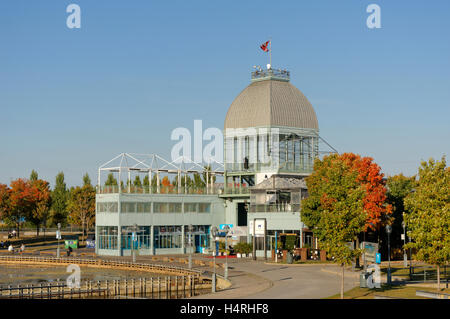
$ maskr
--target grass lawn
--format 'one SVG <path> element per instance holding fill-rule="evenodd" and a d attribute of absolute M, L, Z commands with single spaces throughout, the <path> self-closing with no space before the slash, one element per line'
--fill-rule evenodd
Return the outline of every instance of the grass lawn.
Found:
<path fill-rule="evenodd" d="M 374 299 L 374 296 L 381 296 L 397 298 L 408 299 L 426 299 L 428 298 L 420 297 L 416 296 L 416 291 L 418 290 L 434 292 L 438 292 L 436 288 L 415 287 L 411 286 L 392 286 L 382 285 L 381 289 L 376 289 L 362 288 L 356 287 L 344 293 L 344 299 Z M 336 294 L 326 299 L 340 299 L 340 294 Z M 448 289 L 441 289 L 440 293 L 441 292 L 446 293 L 450 293 L 450 288 Z"/>
<path fill-rule="evenodd" d="M 413 264 L 413 280 L 418 281 L 424 281 L 424 272 L 426 272 L 425 276 L 426 280 L 437 280 L 437 273 L 436 266 L 426 265 L 422 265 L 414 266 Z M 402 278 L 409 279 L 409 275 L 410 271 L 408 266 L 407 268 L 395 266 L 391 267 L 391 272 L 392 276 L 397 276 Z M 447 271 L 443 266 L 440 269 L 440 273 L 441 281 L 445 281 L 448 278 L 450 281 L 450 267 L 447 267 Z M 382 266 L 381 269 L 382 274 L 387 274 L 388 266 Z"/>

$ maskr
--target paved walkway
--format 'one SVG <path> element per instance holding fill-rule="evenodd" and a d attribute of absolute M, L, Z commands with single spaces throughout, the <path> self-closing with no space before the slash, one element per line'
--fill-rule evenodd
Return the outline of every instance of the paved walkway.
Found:
<path fill-rule="evenodd" d="M 234 259 L 229 261 L 229 278 L 232 283 L 232 287 L 214 294 L 203 295 L 198 297 L 204 299 L 210 298 L 237 299 L 294 299 L 303 298 L 307 299 L 316 298 L 324 298 L 340 293 L 340 267 L 333 265 L 315 265 L 309 264 L 303 265 L 267 264 L 262 261 L 242 260 L 238 260 Z M 354 273 L 350 271 L 346 271 L 345 278 L 345 290 L 349 290 L 359 284 L 359 273 Z M 218 272 L 222 274 L 223 270 Z"/>

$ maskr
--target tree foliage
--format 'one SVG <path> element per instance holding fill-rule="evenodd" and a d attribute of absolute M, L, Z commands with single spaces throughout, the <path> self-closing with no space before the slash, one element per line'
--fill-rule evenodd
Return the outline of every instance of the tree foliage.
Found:
<path fill-rule="evenodd" d="M 360 232 L 364 230 L 368 216 L 363 213 L 364 207 L 365 188 L 358 180 L 359 173 L 347 159 L 347 154 L 340 155 L 334 154 L 326 157 L 322 160 L 316 159 L 314 165 L 314 171 L 306 180 L 309 196 L 302 201 L 302 221 L 312 230 L 319 240 L 320 247 L 325 250 L 340 264 L 348 264 L 360 252 L 349 247 L 348 243 L 353 241 Z"/>
<path fill-rule="evenodd" d="M 83 177 L 83 184 L 84 186 L 91 185 L 92 185 L 91 182 L 91 180 L 87 172 Z"/>
<path fill-rule="evenodd" d="M 383 181 L 383 176 L 380 172 L 380 167 L 369 158 L 350 153 L 326 155 L 322 160 L 316 159 L 314 163 L 314 171 L 306 180 L 309 196 L 302 201 L 302 221 L 312 230 L 319 241 L 320 248 L 326 250 L 333 259 L 342 265 L 341 299 L 343 297 L 344 265 L 349 263 L 361 254 L 361 250 L 353 247 L 353 241 L 357 239 L 358 234 L 369 229 L 378 229 L 382 223 L 387 222 L 391 209 L 390 205 L 385 205 L 386 191 Z"/>
<path fill-rule="evenodd" d="M 83 230 L 83 235 L 85 235 L 87 230 L 94 224 L 95 220 L 95 197 L 96 193 L 94 187 L 91 185 L 85 185 L 81 187 L 78 186 L 70 190 L 70 195 L 68 205 L 68 210 L 69 212 L 68 219 L 70 223 L 81 226 Z"/>
<path fill-rule="evenodd" d="M 118 183 L 116 178 L 115 178 L 113 173 L 109 173 L 107 177 L 107 179 L 105 183 L 105 186 L 118 186 Z"/>
<path fill-rule="evenodd" d="M 444 264 L 450 260 L 450 170 L 446 165 L 445 157 L 440 161 L 436 161 L 431 159 L 427 162 L 422 162 L 419 171 L 417 183 L 413 192 L 409 193 L 405 200 L 405 206 L 409 213 L 405 215 L 405 220 L 409 235 L 412 241 L 405 246 L 416 249 L 416 258 L 422 261 L 432 264 L 439 266 Z"/>
<path fill-rule="evenodd" d="M 64 180 L 64 172 L 59 172 L 56 177 L 55 186 L 51 194 L 52 200 L 50 211 L 50 218 L 51 224 L 56 225 L 59 223 L 64 224 L 67 222 L 67 218 L 68 212 L 67 207 L 68 203 L 69 193 L 68 189 L 66 188 L 66 184 Z"/>
<path fill-rule="evenodd" d="M 33 207 L 30 213 L 26 219 L 31 222 L 36 226 L 37 236 L 39 235 L 39 228 L 42 223 L 46 223 L 49 217 L 49 213 L 51 204 L 51 193 L 50 186 L 48 182 L 40 179 L 32 180 L 29 181 L 32 193 L 33 203 Z"/>
<path fill-rule="evenodd" d="M 402 225 L 403 219 L 403 213 L 407 211 L 404 206 L 404 200 L 408 194 L 412 191 L 415 184 L 415 176 L 411 177 L 407 177 L 402 174 L 397 175 L 388 177 L 386 182 L 387 190 L 387 201 L 392 207 L 393 211 L 392 216 L 394 220 L 392 227 L 392 233 L 397 234 L 403 233 L 403 229 Z M 403 246 L 403 243 L 399 236 L 393 236 L 391 239 L 391 247 L 399 247 Z"/>

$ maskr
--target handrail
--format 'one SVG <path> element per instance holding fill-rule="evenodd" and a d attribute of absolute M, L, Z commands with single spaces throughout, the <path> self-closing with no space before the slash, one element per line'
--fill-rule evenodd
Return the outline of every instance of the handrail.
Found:
<path fill-rule="evenodd" d="M 166 265 L 156 264 L 135 263 L 124 261 L 105 260 L 99 259 L 66 258 L 50 257 L 35 257 L 13 256 L 0 256 L 0 260 L 13 261 L 31 262 L 48 263 L 57 263 L 70 264 L 72 263 L 89 265 L 108 266 L 125 266 L 132 269 L 135 268 L 143 269 L 164 271 L 169 272 L 180 272 L 188 274 L 199 274 L 202 272 L 199 270 L 182 268 L 182 267 Z"/>

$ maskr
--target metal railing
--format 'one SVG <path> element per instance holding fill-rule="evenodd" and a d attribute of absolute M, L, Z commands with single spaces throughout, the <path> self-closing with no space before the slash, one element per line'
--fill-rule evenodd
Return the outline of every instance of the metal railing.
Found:
<path fill-rule="evenodd" d="M 223 191 L 223 187 L 218 186 L 214 186 L 193 188 L 185 188 L 183 187 L 179 188 L 175 186 L 161 186 L 158 192 L 158 188 L 154 186 L 150 188 L 151 187 L 137 187 L 133 186 L 129 187 L 121 187 L 119 190 L 119 186 L 97 186 L 97 194 L 112 194 L 122 192 L 120 193 L 137 194 L 183 194 L 196 195 L 217 194 L 221 194 Z"/>
<path fill-rule="evenodd" d="M 300 212 L 300 204 L 287 204 L 282 203 L 278 204 L 251 204 L 249 207 L 249 212 L 252 213 L 261 213 L 268 212 L 272 213 L 283 212 Z"/>
<path fill-rule="evenodd" d="M 79 283 L 79 287 L 68 286 L 66 282 L 58 280 L 53 283 L 37 283 L 31 284 L 0 287 L 0 298 L 5 299 L 55 299 L 108 298 L 125 298 L 148 297 L 160 299 L 179 298 L 184 298 L 194 296 L 202 289 L 211 289 L 211 279 L 190 275 L 189 276 L 159 277 L 143 278 L 107 281 L 86 281 Z"/>
<path fill-rule="evenodd" d="M 63 257 L 58 258 L 56 257 L 44 257 L 4 256 L 0 256 L 0 262 L 19 262 L 39 264 L 73 264 L 89 266 L 102 267 L 115 268 L 145 271 L 156 273 L 168 273 L 190 275 L 199 275 L 202 271 L 174 266 L 156 264 L 136 263 L 125 261 L 106 260 L 98 259 L 67 258 Z"/>

